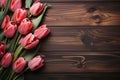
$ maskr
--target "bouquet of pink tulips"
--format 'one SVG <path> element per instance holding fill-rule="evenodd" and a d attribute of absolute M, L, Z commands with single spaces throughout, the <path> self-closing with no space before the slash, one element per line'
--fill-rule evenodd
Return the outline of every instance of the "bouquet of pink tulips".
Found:
<path fill-rule="evenodd" d="M 40 41 L 44 38 L 50 33 L 50 29 L 45 25 L 41 25 L 40 27 L 40 24 L 47 9 L 48 8 L 48 4 L 44 3 L 46 4 L 41 3 L 40 0 L 0 0 L 0 80 L 24 80 L 24 78 L 23 73 L 29 70 L 33 71 L 38 69 L 42 67 L 44 64 L 44 59 L 38 53 L 38 51 L 41 45 L 40 46 Z"/>

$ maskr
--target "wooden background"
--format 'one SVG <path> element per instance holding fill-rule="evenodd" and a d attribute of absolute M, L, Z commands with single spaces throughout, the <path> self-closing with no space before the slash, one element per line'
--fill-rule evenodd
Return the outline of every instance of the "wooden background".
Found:
<path fill-rule="evenodd" d="M 43 68 L 33 72 L 28 71 L 25 76 L 25 80 L 120 80 L 120 2 L 117 0 L 41 0 L 42 2 L 46 2 L 52 5 L 48 10 L 44 20 L 43 23 L 47 24 L 50 29 L 51 29 L 51 33 L 49 37 L 43 42 L 40 43 L 42 43 L 42 47 L 40 49 L 40 54 L 44 57 L 46 61 L 46 65 Z"/>

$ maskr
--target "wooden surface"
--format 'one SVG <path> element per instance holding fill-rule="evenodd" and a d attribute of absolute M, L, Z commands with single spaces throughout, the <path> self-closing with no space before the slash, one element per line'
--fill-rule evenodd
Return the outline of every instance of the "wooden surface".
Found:
<path fill-rule="evenodd" d="M 44 20 L 43 23 L 47 24 L 50 29 L 51 29 L 51 33 L 44 42 L 40 42 L 42 43 L 42 47 L 40 48 L 39 52 L 44 58 L 46 62 L 46 64 L 43 68 L 33 72 L 28 71 L 25 76 L 25 80 L 120 80 L 120 4 L 119 0 L 41 0 L 41 1 L 49 3 L 52 5 L 48 10 Z"/>

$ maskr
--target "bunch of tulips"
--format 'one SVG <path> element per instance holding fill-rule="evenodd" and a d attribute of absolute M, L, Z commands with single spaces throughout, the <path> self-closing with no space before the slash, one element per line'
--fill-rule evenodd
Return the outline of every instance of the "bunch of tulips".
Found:
<path fill-rule="evenodd" d="M 23 73 L 29 70 L 33 71 L 38 69 L 42 67 L 44 64 L 44 59 L 38 53 L 39 49 L 41 45 L 40 41 L 47 36 L 50 32 L 50 30 L 45 24 L 41 25 L 41 22 L 46 11 L 48 7 L 48 4 L 46 3 L 42 4 L 40 0 L 0 0 L 0 80 L 24 80 L 24 78 Z M 26 4 L 23 4 L 24 3 Z"/>

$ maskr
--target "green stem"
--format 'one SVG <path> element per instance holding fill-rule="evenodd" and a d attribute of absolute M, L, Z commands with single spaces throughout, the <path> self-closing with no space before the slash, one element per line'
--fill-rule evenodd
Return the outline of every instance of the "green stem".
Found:
<path fill-rule="evenodd" d="M 13 80 L 15 80 L 28 70 L 29 70 L 29 68 L 28 66 L 25 70 L 18 75 L 13 78 Z"/>
<path fill-rule="evenodd" d="M 20 54 L 24 47 L 23 48 L 20 44 L 19 46 L 15 52 L 14 55 L 15 53 L 13 61 L 14 62 Z"/>
<path fill-rule="evenodd" d="M 12 80 L 13 77 L 15 72 L 13 70 L 10 75 L 10 76 L 9 80 Z"/>
<path fill-rule="evenodd" d="M 7 45 L 7 42 L 8 38 L 6 36 L 4 41 Z"/>
<path fill-rule="evenodd" d="M 17 37 L 18 39 L 19 32 L 17 31 L 13 39 L 11 40 L 10 44 L 11 48 L 10 46 L 10 52 L 14 53 L 15 41 L 16 43 Z"/>
<path fill-rule="evenodd" d="M 4 68 L 1 66 L 0 69 L 0 76 Z"/>
<path fill-rule="evenodd" d="M 22 35 L 20 33 L 19 35 L 16 42 L 14 48 L 14 50 L 15 52 L 17 45 L 18 47 L 18 43 Z"/>

